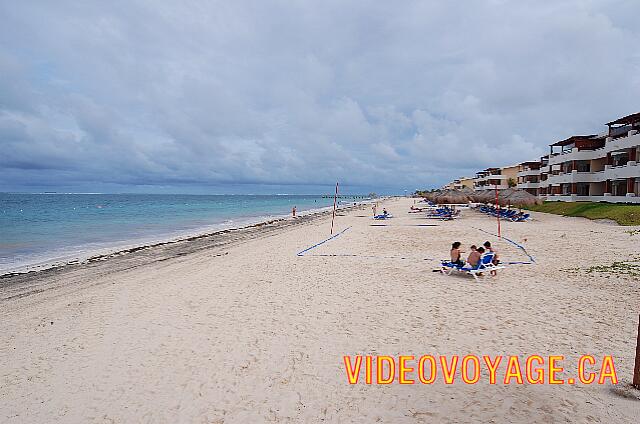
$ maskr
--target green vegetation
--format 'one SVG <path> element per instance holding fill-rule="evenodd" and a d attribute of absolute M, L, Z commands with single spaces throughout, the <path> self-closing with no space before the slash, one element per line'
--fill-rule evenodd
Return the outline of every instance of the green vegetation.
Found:
<path fill-rule="evenodd" d="M 527 210 L 556 214 L 566 216 L 584 217 L 590 219 L 608 219 L 616 221 L 619 225 L 640 225 L 640 205 L 615 204 L 587 202 L 544 202 L 544 204 L 527 206 Z"/>
<path fill-rule="evenodd" d="M 605 273 L 615 275 L 627 275 L 635 277 L 640 277 L 640 264 L 637 260 L 635 261 L 618 261 L 614 262 L 610 265 L 603 265 L 590 267 L 586 272 L 589 273 L 599 272 L 600 273 Z"/>
<path fill-rule="evenodd" d="M 563 270 L 571 273 L 578 274 L 582 272 L 589 274 L 594 273 L 603 274 L 607 276 L 621 276 L 640 277 L 640 256 L 636 256 L 629 260 L 613 262 L 611 265 L 601 265 L 593 266 L 585 270 L 582 270 L 578 268 L 572 268 Z"/>

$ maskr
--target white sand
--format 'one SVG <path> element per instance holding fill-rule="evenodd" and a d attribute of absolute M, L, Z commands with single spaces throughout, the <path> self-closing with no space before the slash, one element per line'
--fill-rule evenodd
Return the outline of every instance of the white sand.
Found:
<path fill-rule="evenodd" d="M 492 240 L 506 261 L 528 260 L 519 249 L 473 228 L 495 232 L 495 221 L 472 211 L 456 222 L 429 221 L 406 213 L 411 200 L 402 198 L 385 204 L 396 217 L 376 227 L 366 211 L 353 211 L 337 218 L 338 231 L 351 226 L 344 234 L 298 258 L 295 253 L 328 237 L 330 220 L 324 218 L 241 242 L 177 256 L 166 255 L 152 263 L 153 251 L 129 269 L 115 270 L 108 260 L 99 266 L 76 267 L 17 286 L 0 279 L 0 298 L 0 316 L 0 423 L 64 422 L 194 422 L 198 423 L 271 422 L 639 422 L 640 402 L 615 395 L 611 386 L 488 385 L 485 378 L 475 385 L 445 384 L 402 386 L 348 385 L 342 360 L 344 354 L 444 354 L 565 355 L 575 365 L 579 354 L 613 354 L 621 385 L 630 383 L 640 302 L 640 282 L 629 277 L 568 273 L 563 269 L 603 264 L 640 254 L 640 235 L 631 236 L 621 227 L 536 213 L 534 223 L 503 223 L 503 232 L 514 241 L 523 242 L 538 264 L 510 266 L 497 277 L 476 284 L 470 277 L 447 277 L 430 271 L 438 264 L 423 258 L 446 258 L 451 241 L 460 240 L 466 246 Z M 415 224 L 438 224 L 430 228 Z"/>

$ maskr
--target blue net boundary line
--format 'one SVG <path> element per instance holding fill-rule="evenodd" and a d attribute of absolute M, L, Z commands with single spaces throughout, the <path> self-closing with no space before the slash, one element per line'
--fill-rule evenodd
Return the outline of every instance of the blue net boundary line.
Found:
<path fill-rule="evenodd" d="M 403 256 L 385 256 L 369 255 L 347 254 L 310 254 L 304 256 L 325 257 L 353 257 L 364 258 L 387 259 L 393 259 L 412 260 L 410 259 L 417 260 L 422 260 L 433 261 L 437 259 L 432 258 L 422 258 Z"/>
<path fill-rule="evenodd" d="M 422 258 L 402 256 L 383 256 L 369 255 L 347 254 L 312 254 L 303 255 L 305 256 L 320 257 L 352 257 L 363 258 L 386 259 L 398 259 L 405 260 L 428 261 L 435 261 L 440 262 L 445 260 L 440 260 L 433 258 Z M 513 261 L 509 262 L 503 262 L 507 265 L 526 264 L 533 264 L 533 262 L 523 261 Z"/>
<path fill-rule="evenodd" d="M 340 232 L 324 240 L 297 253 L 297 256 L 304 256 L 305 253 L 341 235 L 352 227 L 350 226 Z"/>
<path fill-rule="evenodd" d="M 501 238 L 511 243 L 523 251 L 525 255 L 529 258 L 531 262 L 530 263 L 536 263 L 535 258 L 526 251 L 525 247 L 510 239 L 506 237 L 502 236 Z M 496 237 L 500 238 L 498 235 L 489 232 L 479 228 L 473 227 L 472 228 L 493 236 Z M 513 262 L 509 264 L 527 264 L 529 263 L 522 262 Z"/>
<path fill-rule="evenodd" d="M 396 259 L 407 260 L 409 259 L 431 261 L 438 261 L 436 258 L 420 258 L 400 256 L 384 256 L 368 255 L 346 254 L 305 254 L 308 252 L 336 238 L 352 228 L 351 225 L 340 232 L 328 238 L 297 253 L 297 256 L 333 257 L 359 257 L 364 258 L 387 259 Z M 530 255 L 529 255 L 525 248 L 512 240 L 505 237 L 502 237 L 522 250 L 529 258 L 532 262 L 518 261 L 505 262 L 505 264 L 511 265 L 520 264 L 535 264 L 535 259 Z M 473 227 L 473 228 L 490 235 L 497 237 L 498 236 L 479 228 Z"/>

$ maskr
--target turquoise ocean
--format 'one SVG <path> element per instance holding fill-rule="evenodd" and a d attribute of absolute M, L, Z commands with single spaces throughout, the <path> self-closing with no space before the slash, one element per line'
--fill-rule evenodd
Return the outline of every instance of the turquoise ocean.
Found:
<path fill-rule="evenodd" d="M 311 195 L 191 195 L 137 194 L 34 194 L 0 193 L 0 274 L 9 272 L 40 268 L 70 260 L 85 259 L 94 255 L 155 242 L 165 241 L 228 228 L 237 228 L 273 218 L 290 215 L 292 207 L 296 206 L 299 213 L 333 207 L 333 198 Z M 353 203 L 356 199 L 343 198 L 340 203 Z"/>

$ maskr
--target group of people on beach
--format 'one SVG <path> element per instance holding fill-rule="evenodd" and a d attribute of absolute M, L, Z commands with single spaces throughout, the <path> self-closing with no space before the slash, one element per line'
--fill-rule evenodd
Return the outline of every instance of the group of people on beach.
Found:
<path fill-rule="evenodd" d="M 463 251 L 461 249 L 461 242 L 455 241 L 457 242 L 452 243 L 452 247 L 450 252 L 451 262 L 456 265 L 462 267 L 466 265 L 473 267 L 477 266 L 482 256 L 486 252 L 490 252 L 494 253 L 493 262 L 496 266 L 499 262 L 498 254 L 489 241 L 484 242 L 482 246 L 478 247 L 475 245 L 470 245 L 470 252 L 465 262 L 462 258 Z"/>
<path fill-rule="evenodd" d="M 386 208 L 383 208 L 382 214 L 380 215 L 377 214 L 377 203 L 374 203 L 372 206 L 373 218 L 380 216 L 389 217 L 390 215 Z"/>

